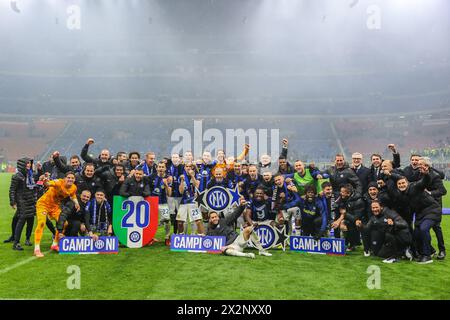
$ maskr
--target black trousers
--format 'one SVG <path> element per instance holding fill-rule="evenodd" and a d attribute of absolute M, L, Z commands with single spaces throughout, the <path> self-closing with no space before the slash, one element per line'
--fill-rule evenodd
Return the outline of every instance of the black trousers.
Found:
<path fill-rule="evenodd" d="M 177 214 L 173 214 L 171 215 L 170 216 L 171 221 L 173 228 L 173 233 L 176 234 L 178 233 L 178 224 L 176 220 L 176 218 Z"/>
<path fill-rule="evenodd" d="M 438 244 L 438 248 L 440 252 L 445 251 L 445 246 L 444 239 L 440 222 L 433 226 L 432 228 L 435 233 Z"/>
<path fill-rule="evenodd" d="M 421 221 L 416 223 L 414 231 L 414 236 L 415 246 L 418 253 L 422 255 L 429 256 L 432 254 L 431 239 L 430 230 L 439 223 L 435 221 L 430 219 L 424 219 Z"/>
<path fill-rule="evenodd" d="M 357 227 L 355 223 L 357 219 L 354 215 L 350 214 L 346 214 L 345 217 L 344 222 L 347 227 L 348 231 L 344 232 L 345 239 L 347 244 L 352 247 L 356 246 L 361 244 L 361 239 L 360 232 Z"/>
<path fill-rule="evenodd" d="M 320 231 L 321 223 L 322 225 L 322 220 L 321 216 L 313 219 L 302 219 L 301 228 L 301 235 L 304 236 L 314 236 Z"/>
<path fill-rule="evenodd" d="M 401 257 L 408 246 L 410 246 L 412 241 L 412 237 L 408 229 L 404 230 L 400 230 L 395 232 L 390 231 L 374 230 L 364 230 L 362 233 L 364 248 L 365 251 L 372 251 L 374 255 L 384 258 L 397 257 Z"/>
<path fill-rule="evenodd" d="M 15 243 L 19 243 L 24 226 L 27 224 L 26 233 L 26 239 L 29 240 L 31 236 L 34 224 L 34 216 L 26 216 L 16 212 L 15 216 L 13 217 L 12 226 L 12 234 Z"/>
<path fill-rule="evenodd" d="M 81 223 L 79 220 L 67 220 L 68 223 L 65 229 L 65 235 L 71 237 L 76 237 L 78 236 L 80 231 Z"/>

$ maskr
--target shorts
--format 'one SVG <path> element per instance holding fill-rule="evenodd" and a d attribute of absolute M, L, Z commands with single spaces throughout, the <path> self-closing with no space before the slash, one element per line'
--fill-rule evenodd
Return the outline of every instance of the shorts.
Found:
<path fill-rule="evenodd" d="M 169 207 L 170 210 L 170 214 L 174 214 L 179 209 L 181 202 L 182 197 L 168 197 L 167 199 L 167 203 Z"/>
<path fill-rule="evenodd" d="M 196 204 L 181 204 L 179 208 L 178 213 L 176 219 L 178 221 L 186 222 L 189 215 L 189 220 L 190 222 L 200 220 L 202 219 L 201 211 L 200 210 Z"/>
<path fill-rule="evenodd" d="M 236 238 L 232 244 L 227 247 L 230 249 L 232 249 L 241 252 L 245 251 L 244 250 L 248 245 L 248 240 L 247 242 L 244 238 L 243 232 L 241 232 L 237 238 Z"/>
<path fill-rule="evenodd" d="M 168 221 L 170 221 L 171 210 L 169 209 L 169 205 L 167 204 L 159 204 L 159 217 L 161 222 Z"/>
<path fill-rule="evenodd" d="M 283 218 L 286 222 L 290 222 L 293 216 L 296 219 L 301 219 L 301 215 L 300 210 L 298 207 L 293 207 L 286 210 L 282 210 Z M 276 218 L 276 222 L 279 223 L 279 218 L 277 214 Z"/>
<path fill-rule="evenodd" d="M 53 220 L 58 221 L 61 213 L 61 207 L 59 206 L 50 206 L 42 204 L 41 204 L 38 202 L 36 209 L 37 216 L 44 213 L 45 212 L 50 220 Z"/>

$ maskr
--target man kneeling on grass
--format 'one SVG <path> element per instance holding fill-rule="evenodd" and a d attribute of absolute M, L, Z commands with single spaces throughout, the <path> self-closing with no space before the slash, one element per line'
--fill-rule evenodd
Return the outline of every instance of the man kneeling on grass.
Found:
<path fill-rule="evenodd" d="M 247 244 L 250 239 L 259 251 L 259 255 L 269 256 L 273 255 L 264 250 L 260 242 L 258 235 L 253 231 L 257 224 L 254 224 L 245 228 L 239 235 L 234 228 L 234 224 L 246 208 L 247 203 L 243 196 L 240 200 L 240 206 L 235 209 L 233 213 L 224 218 L 220 218 L 217 212 L 211 212 L 209 215 L 209 222 L 206 236 L 226 236 L 226 246 L 222 248 L 223 254 L 233 256 L 255 258 L 255 253 L 244 253 L 243 250 L 248 246 Z"/>

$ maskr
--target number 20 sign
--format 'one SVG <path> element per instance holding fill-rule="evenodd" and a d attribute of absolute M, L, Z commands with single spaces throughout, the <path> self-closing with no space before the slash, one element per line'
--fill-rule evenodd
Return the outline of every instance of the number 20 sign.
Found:
<path fill-rule="evenodd" d="M 136 197 L 136 196 L 127 198 L 115 195 L 113 205 L 113 229 L 115 234 L 118 238 L 120 243 L 130 248 L 140 248 L 147 245 L 154 237 L 156 233 L 158 225 L 158 197 Z"/>

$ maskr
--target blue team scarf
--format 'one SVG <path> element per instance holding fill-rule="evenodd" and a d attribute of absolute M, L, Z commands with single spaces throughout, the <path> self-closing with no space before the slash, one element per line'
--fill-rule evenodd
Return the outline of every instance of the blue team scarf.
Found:
<path fill-rule="evenodd" d="M 31 169 L 27 170 L 26 183 L 26 187 L 31 190 L 35 188 L 36 185 L 33 176 L 33 171 L 34 170 Z"/>
<path fill-rule="evenodd" d="M 77 173 L 82 174 L 82 166 L 78 166 L 78 167 L 73 169 L 74 173 Z"/>
<path fill-rule="evenodd" d="M 145 162 L 143 166 L 142 167 L 143 171 L 146 176 L 149 176 L 153 174 L 154 172 L 154 167 L 152 166 L 150 171 L 150 169 L 147 163 Z"/>
<path fill-rule="evenodd" d="M 163 179 L 167 177 L 162 177 L 162 178 L 157 175 L 156 174 L 156 178 L 155 178 L 153 190 L 155 190 L 158 186 L 159 188 L 159 194 L 154 193 L 159 197 L 160 203 L 160 204 L 165 203 L 166 203 L 166 195 L 167 195 L 165 191 L 163 193 L 163 189 L 162 186 L 164 185 L 163 180 Z"/>
<path fill-rule="evenodd" d="M 110 224 L 108 218 L 108 213 L 111 212 L 111 207 L 106 199 L 103 203 L 106 209 L 106 212 L 105 217 L 106 221 L 105 223 L 101 223 L 100 218 L 101 218 L 101 214 L 97 214 L 97 202 L 95 198 L 90 201 L 86 207 L 86 211 L 87 209 L 92 215 L 91 219 L 92 223 L 93 224 L 96 231 L 102 231 L 106 232 L 107 230 L 108 225 Z"/>
<path fill-rule="evenodd" d="M 189 197 L 192 198 L 196 195 L 195 194 L 191 184 L 190 178 L 185 170 L 183 170 L 183 174 L 185 179 L 184 179 L 189 193 Z M 187 198 L 186 200 L 188 200 Z M 185 191 L 186 193 L 186 190 Z"/>
<path fill-rule="evenodd" d="M 169 169 L 169 175 L 175 177 L 179 178 L 178 177 L 179 173 L 178 168 L 178 166 L 176 166 L 173 164 L 172 164 Z"/>
<path fill-rule="evenodd" d="M 55 180 L 58 179 L 58 171 L 56 166 L 55 165 L 52 169 L 52 172 L 50 178 L 51 180 Z"/>

